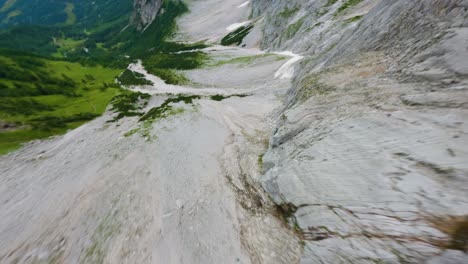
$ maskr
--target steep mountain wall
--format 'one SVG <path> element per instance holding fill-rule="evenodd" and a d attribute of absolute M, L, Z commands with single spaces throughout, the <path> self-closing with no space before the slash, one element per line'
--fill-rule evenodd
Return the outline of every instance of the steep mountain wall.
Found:
<path fill-rule="evenodd" d="M 156 16 L 159 12 L 162 5 L 163 0 L 134 0 L 134 9 L 131 18 L 131 23 L 139 30 L 143 30 L 152 23 Z"/>
<path fill-rule="evenodd" d="M 263 32 L 261 47 L 270 51 L 290 50 L 305 57 L 296 65 L 293 85 L 285 99 L 283 109 L 277 113 L 276 127 L 270 140 L 270 147 L 263 158 L 264 170 L 263 186 L 278 204 L 289 204 L 294 210 L 294 220 L 300 228 L 306 241 L 303 263 L 373 263 L 382 261 L 386 263 L 403 262 L 417 263 L 464 258 L 463 253 L 444 249 L 458 249 L 456 240 L 458 227 L 467 221 L 466 198 L 468 177 L 467 153 L 462 146 L 468 145 L 468 78 L 468 1 L 458 0 L 391 1 L 375 0 L 295 0 L 291 1 L 269 0 L 254 0 L 252 4 L 252 16 L 260 19 Z"/>
<path fill-rule="evenodd" d="M 270 1 L 258 0 L 253 2 L 253 14 L 265 16 L 264 29 L 264 37 L 262 43 L 262 48 L 271 49 L 286 49 L 309 55 L 313 61 L 313 66 L 325 66 L 365 51 L 383 51 L 387 55 L 391 55 L 393 60 L 398 63 L 407 63 L 411 66 L 424 64 L 426 68 L 431 66 L 446 69 L 451 77 L 458 75 L 465 75 L 468 71 L 461 58 L 455 59 L 448 55 L 456 53 L 466 57 L 464 42 L 460 41 L 466 35 L 468 2 L 461 0 L 443 1 L 439 0 L 421 1 L 386 1 L 376 0 L 354 1 L 343 0 L 297 1 Z M 445 47 L 444 40 L 453 39 L 453 46 Z M 415 73 L 422 70 L 410 68 Z M 434 57 L 441 57 L 439 61 L 434 61 Z M 353 5 L 348 3 L 358 3 Z"/>

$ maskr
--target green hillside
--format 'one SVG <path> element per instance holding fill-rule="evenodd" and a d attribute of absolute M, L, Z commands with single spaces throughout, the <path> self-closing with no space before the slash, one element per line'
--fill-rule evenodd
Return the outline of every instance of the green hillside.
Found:
<path fill-rule="evenodd" d="M 206 59 L 203 53 L 191 52 L 185 61 L 171 52 L 205 47 L 203 44 L 189 45 L 170 42 L 165 39 L 175 30 L 175 18 L 188 10 L 185 5 L 178 1 L 164 1 L 163 6 L 165 12 L 159 15 L 146 31 L 140 32 L 131 26 L 122 31 L 129 22 L 130 11 L 125 5 L 128 1 L 116 1 L 111 4 L 107 0 L 89 1 L 24 1 L 0 1 L 2 15 L 17 8 L 38 7 L 31 15 L 32 19 L 39 15 L 41 8 L 46 8 L 46 3 L 52 6 L 50 12 L 42 11 L 48 15 L 32 25 L 10 26 L 0 31 L 0 154 L 16 149 L 24 142 L 63 133 L 84 123 L 102 114 L 111 100 L 123 91 L 115 82 L 115 78 L 135 59 L 142 59 L 148 69 L 170 83 L 181 83 L 186 80 L 182 76 L 178 76 L 173 70 L 200 64 Z M 127 73 L 121 77 L 128 83 L 141 83 L 141 79 Z M 90 19 L 92 13 L 98 18 Z M 21 16 L 17 16 L 16 21 L 20 21 Z M 101 17 L 95 15 L 98 10 Z M 99 9 L 100 4 L 106 7 Z"/>
<path fill-rule="evenodd" d="M 115 20 L 123 16 L 127 16 L 132 11 L 132 0 L 95 0 L 91 1 L 81 0 L 0 0 L 0 27 L 8 27 L 14 25 L 22 25 L 26 24 L 35 25 L 75 25 L 83 28 L 92 27 Z"/>
<path fill-rule="evenodd" d="M 62 133 L 69 129 L 74 128 L 102 114 L 112 98 L 120 93 L 120 87 L 115 84 L 114 80 L 122 70 L 107 68 L 100 66 L 91 67 L 65 61 L 55 61 L 23 53 L 1 50 L 0 55 L 0 119 L 9 130 L 0 132 L 0 154 L 16 148 L 23 142 Z"/>

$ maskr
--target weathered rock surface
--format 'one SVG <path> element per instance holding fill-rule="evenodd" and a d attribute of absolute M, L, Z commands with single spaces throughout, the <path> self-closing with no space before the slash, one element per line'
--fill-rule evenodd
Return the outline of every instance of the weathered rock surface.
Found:
<path fill-rule="evenodd" d="M 456 226 L 468 221 L 468 153 L 464 150 L 468 143 L 468 112 L 466 108 L 468 101 L 468 27 L 467 1 L 389 1 L 367 0 L 343 8 L 349 1 L 269 1 L 253 0 L 253 15 L 264 19 L 262 47 L 271 50 L 291 50 L 305 57 L 296 68 L 293 88 L 289 90 L 282 112 L 278 114 L 277 126 L 270 140 L 270 147 L 263 158 L 265 171 L 264 187 L 278 204 L 292 204 L 297 210 L 292 218 L 300 228 L 306 241 L 302 263 L 391 263 L 406 262 L 453 263 L 443 250 L 453 244 Z M 458 251 L 458 255 L 454 263 L 466 263 L 468 256 Z"/>
<path fill-rule="evenodd" d="M 134 0 L 134 9 L 130 19 L 131 24 L 135 26 L 139 30 L 143 30 L 152 23 L 155 18 L 159 12 L 161 8 L 163 0 Z"/>
<path fill-rule="evenodd" d="M 226 34 L 230 32 L 229 27 L 249 20 L 249 15 L 250 9 L 249 2 L 244 0 L 230 0 L 226 1 L 220 0 L 193 0 L 187 2 L 191 15 L 183 16 L 178 20 L 179 27 L 176 38 L 178 40 L 183 40 L 189 38 L 194 41 L 205 41 L 209 43 L 218 43 Z"/>

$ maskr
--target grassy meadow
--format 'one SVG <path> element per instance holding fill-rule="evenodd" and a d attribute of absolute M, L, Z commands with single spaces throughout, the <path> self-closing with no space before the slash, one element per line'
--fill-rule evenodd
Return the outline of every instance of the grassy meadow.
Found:
<path fill-rule="evenodd" d="M 114 81 L 121 71 L 120 69 L 107 68 L 100 66 L 84 66 L 78 63 L 63 61 L 56 61 L 28 55 L 8 55 L 4 52 L 0 56 L 0 120 L 10 128 L 0 132 L 0 154 L 6 153 L 17 148 L 23 143 L 31 140 L 43 138 L 63 133 L 84 123 L 102 114 L 113 97 L 121 92 L 120 88 Z"/>

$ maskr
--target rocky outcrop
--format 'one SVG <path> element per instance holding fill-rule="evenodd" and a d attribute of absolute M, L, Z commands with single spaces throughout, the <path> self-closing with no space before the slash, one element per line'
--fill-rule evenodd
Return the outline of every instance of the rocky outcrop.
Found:
<path fill-rule="evenodd" d="M 131 24 L 135 26 L 139 30 L 143 30 L 151 24 L 159 12 L 162 5 L 162 0 L 134 0 L 134 9 L 131 18 Z"/>
<path fill-rule="evenodd" d="M 467 8 L 468 2 L 461 0 L 442 1 L 438 0 L 424 1 L 386 1 L 376 0 L 354 1 L 341 0 L 335 1 L 266 1 L 258 0 L 253 2 L 253 14 L 265 16 L 263 41 L 262 48 L 269 49 L 287 49 L 313 57 L 313 66 L 300 68 L 309 70 L 314 67 L 330 65 L 348 57 L 367 51 L 383 51 L 387 55 L 391 55 L 394 61 L 400 63 L 406 62 L 412 66 L 420 66 L 412 68 L 399 64 L 398 70 L 411 70 L 415 73 L 423 68 L 436 67 L 441 71 L 448 70 L 445 74 L 426 74 L 425 77 L 433 76 L 433 79 L 442 80 L 447 76 L 454 77 L 467 74 L 468 70 L 462 59 L 466 59 L 466 46 Z M 461 55 L 457 60 L 453 58 L 455 54 Z M 350 6 L 349 2 L 358 3 Z"/>
<path fill-rule="evenodd" d="M 305 241 L 303 263 L 383 263 L 436 261 L 438 255 L 448 256 L 444 248 L 454 248 L 457 227 L 466 221 L 467 210 L 468 154 L 462 147 L 468 144 L 467 124 L 468 80 L 468 2 L 461 0 L 388 1 L 372 0 L 355 1 L 337 0 L 303 1 L 255 0 L 253 4 L 252 16 L 261 18 L 263 31 L 262 48 L 273 51 L 290 50 L 305 57 L 297 65 L 292 87 L 286 96 L 283 109 L 277 113 L 277 124 L 270 141 L 269 149 L 263 157 L 264 167 L 263 185 L 277 204 L 292 204 L 296 209 L 290 221 L 299 227 Z"/>

